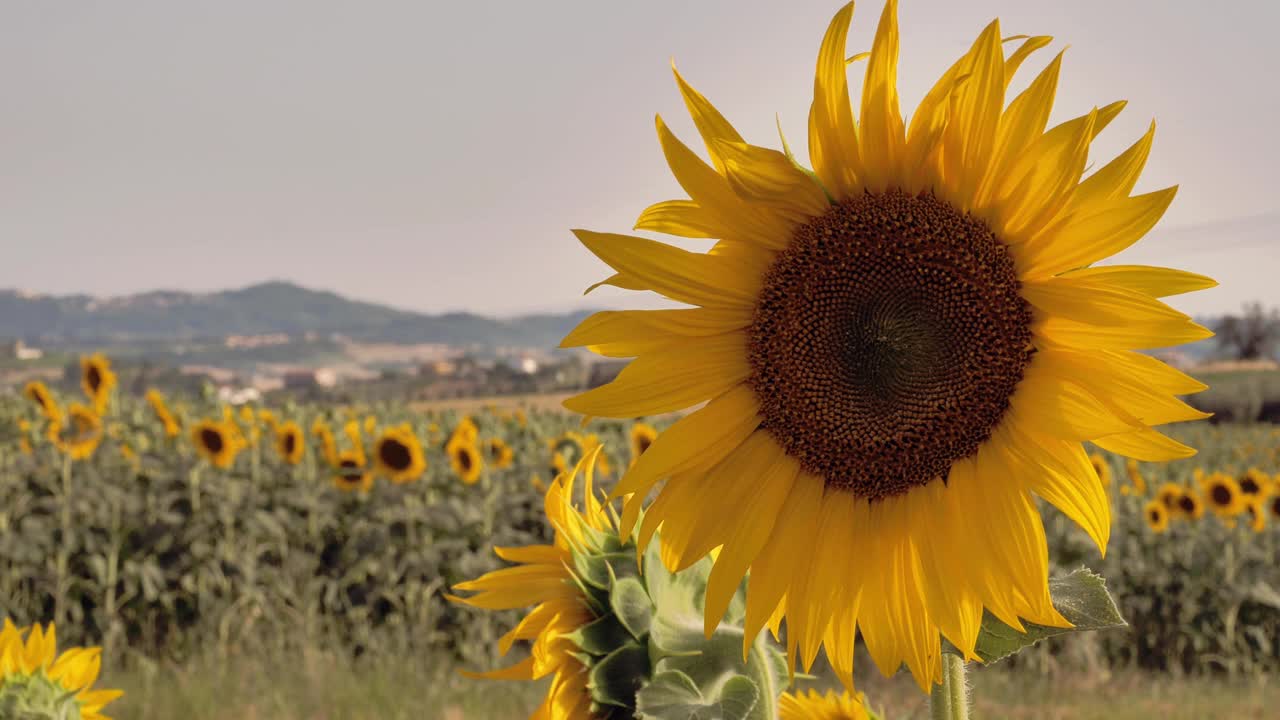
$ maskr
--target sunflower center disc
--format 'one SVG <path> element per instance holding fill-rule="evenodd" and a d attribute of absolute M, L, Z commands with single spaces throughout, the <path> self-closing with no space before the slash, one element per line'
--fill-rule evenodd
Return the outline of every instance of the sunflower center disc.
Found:
<path fill-rule="evenodd" d="M 805 470 L 824 478 L 827 486 L 847 490 L 867 500 L 881 500 L 947 476 L 951 463 L 974 454 L 1001 420 L 1032 353 L 1031 308 L 1021 296 L 1015 266 L 1006 246 L 983 224 L 930 195 L 889 194 L 864 194 L 835 205 L 824 215 L 801 227 L 767 272 L 749 331 L 750 384 L 761 404 L 762 425 Z"/>
<path fill-rule="evenodd" d="M 201 440 L 204 446 L 211 452 L 215 454 L 221 452 L 224 446 L 223 438 L 219 432 L 209 429 L 203 429 L 200 434 Z"/>
<path fill-rule="evenodd" d="M 403 470 L 409 467 L 411 463 L 411 457 L 408 447 L 396 440 L 387 439 L 383 442 L 379 448 L 379 456 L 383 463 L 388 467 L 397 470 Z"/>

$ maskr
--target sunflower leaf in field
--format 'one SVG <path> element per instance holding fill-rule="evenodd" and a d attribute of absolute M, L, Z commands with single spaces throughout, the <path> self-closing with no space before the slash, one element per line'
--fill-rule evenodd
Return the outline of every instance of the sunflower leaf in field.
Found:
<path fill-rule="evenodd" d="M 1069 628 L 1049 627 L 1028 622 L 1024 624 L 1026 632 L 1020 633 L 988 613 L 984 617 L 975 653 L 987 663 L 996 662 L 1050 637 L 1076 632 L 1123 627 L 1127 625 L 1106 587 L 1104 578 L 1083 567 L 1067 575 L 1049 580 L 1049 585 L 1054 607 L 1074 626 Z M 953 646 L 946 644 L 943 651 L 957 653 Z"/>

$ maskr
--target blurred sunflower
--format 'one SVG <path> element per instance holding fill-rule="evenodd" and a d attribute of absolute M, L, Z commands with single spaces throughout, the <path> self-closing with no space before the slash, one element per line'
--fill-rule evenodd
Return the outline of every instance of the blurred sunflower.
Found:
<path fill-rule="evenodd" d="M 1267 510 L 1264 497 L 1260 496 L 1244 496 L 1244 510 L 1243 514 L 1247 515 L 1249 522 L 1249 528 L 1256 533 L 1260 533 L 1265 530 L 1267 522 Z"/>
<path fill-rule="evenodd" d="M 367 459 L 362 449 L 356 448 L 339 452 L 333 467 L 335 471 L 333 482 L 338 489 L 347 492 L 359 491 L 368 492 L 373 486 L 373 475 L 367 467 Z"/>
<path fill-rule="evenodd" d="M 496 469 L 505 469 L 511 467 L 514 461 L 514 453 L 511 447 L 506 444 L 501 438 L 491 438 L 486 442 L 485 447 L 489 464 Z"/>
<path fill-rule="evenodd" d="M 199 454 L 216 467 L 226 469 L 231 467 L 242 447 L 237 430 L 232 422 L 226 420 L 218 421 L 202 419 L 191 427 L 191 440 Z"/>
<path fill-rule="evenodd" d="M 123 695 L 121 690 L 91 689 L 98 678 L 101 662 L 101 648 L 69 648 L 59 655 L 56 646 L 56 628 L 51 622 L 45 631 L 38 623 L 27 630 L 25 642 L 20 631 L 7 617 L 0 629 L 0 709 L 9 708 L 13 718 L 62 718 L 68 720 L 111 720 L 102 711 L 105 706 Z"/>
<path fill-rule="evenodd" d="M 321 454 L 326 463 L 332 466 L 337 465 L 338 461 L 338 453 L 336 441 L 330 427 L 326 424 L 322 418 L 317 418 L 313 423 L 311 429 L 312 434 L 320 441 Z"/>
<path fill-rule="evenodd" d="M 1176 509 L 1178 500 L 1184 493 L 1183 487 L 1176 483 L 1170 482 L 1166 482 L 1160 487 L 1155 496 L 1155 499 L 1163 504 L 1168 512 L 1172 514 Z"/>
<path fill-rule="evenodd" d="M 1204 505 L 1196 492 L 1189 488 L 1186 488 L 1176 501 L 1176 515 L 1188 520 L 1198 520 L 1204 515 Z"/>
<path fill-rule="evenodd" d="M 783 692 L 778 701 L 778 720 L 873 720 L 876 716 L 867 709 L 864 695 L 860 693 L 851 694 L 847 692 L 838 693 L 830 689 L 820 695 L 816 690 L 810 689 L 807 693 L 795 692 Z"/>
<path fill-rule="evenodd" d="M 1245 510 L 1245 500 L 1235 479 L 1225 473 L 1215 472 L 1205 478 L 1202 485 L 1202 495 L 1206 505 L 1215 515 L 1224 520 L 1231 520 Z M 1228 525 L 1234 525 L 1232 520 Z"/>
<path fill-rule="evenodd" d="M 1280 493 L 1269 498 L 1267 505 L 1271 514 L 1273 519 L 1280 521 Z"/>
<path fill-rule="evenodd" d="M 101 442 L 103 435 L 103 422 L 95 409 L 78 403 L 72 403 L 68 408 L 66 422 L 59 420 L 51 421 L 48 432 L 50 439 L 59 450 L 73 460 L 83 460 L 92 456 Z"/>
<path fill-rule="evenodd" d="M 19 443 L 20 452 L 24 455 L 31 455 L 33 452 L 33 447 L 31 442 L 32 432 L 32 426 L 29 420 L 23 418 L 18 421 Z"/>
<path fill-rule="evenodd" d="M 267 408 L 261 408 L 258 413 L 258 421 L 267 427 L 274 430 L 277 426 L 279 421 L 275 413 L 271 410 Z"/>
<path fill-rule="evenodd" d="M 646 451 L 656 438 L 658 434 L 656 429 L 650 424 L 641 422 L 637 422 L 631 426 L 629 433 L 632 464 Z"/>
<path fill-rule="evenodd" d="M 1129 457 L 1126 461 L 1126 473 L 1132 485 L 1133 492 L 1139 496 L 1144 495 L 1147 491 L 1147 484 L 1136 459 Z"/>
<path fill-rule="evenodd" d="M 464 484 L 470 485 L 474 484 L 480 479 L 483 463 L 480 453 L 473 443 L 469 441 L 458 441 L 450 444 L 447 450 L 453 471 Z"/>
<path fill-rule="evenodd" d="M 1104 456 L 1099 453 L 1091 453 L 1089 457 L 1090 462 L 1104 487 L 1109 488 L 1113 481 L 1113 475 L 1110 464 Z"/>
<path fill-rule="evenodd" d="M 305 438 L 301 427 L 294 421 L 290 420 L 284 423 L 276 425 L 274 431 L 276 449 L 282 459 L 289 465 L 296 465 L 301 462 L 305 454 Z"/>
<path fill-rule="evenodd" d="M 594 458 L 589 454 L 569 473 L 552 482 L 544 500 L 545 514 L 555 533 L 554 544 L 513 548 L 494 548 L 500 558 L 517 564 L 453 586 L 453 591 L 472 593 L 469 597 L 446 596 L 449 600 L 487 610 L 511 610 L 532 607 L 518 624 L 499 640 L 499 650 L 504 656 L 519 639 L 533 641 L 530 658 L 507 668 L 485 673 L 464 673 L 470 677 L 532 681 L 552 675 L 545 702 L 530 716 L 535 720 L 587 720 L 608 715 L 594 710 L 586 667 L 579 658 L 580 649 L 573 636 L 579 629 L 599 619 L 592 608 L 598 602 L 585 594 L 583 581 L 574 574 L 573 550 L 593 546 L 602 533 L 615 530 L 605 507 L 594 496 L 591 464 Z M 584 508 L 579 511 L 572 501 L 577 474 L 584 474 Z"/>
<path fill-rule="evenodd" d="M 1237 481 L 1242 494 L 1248 497 L 1261 496 L 1267 495 L 1271 489 L 1271 477 L 1255 467 L 1247 470 Z"/>
<path fill-rule="evenodd" d="M 166 437 L 172 438 L 178 436 L 182 427 L 170 410 L 163 394 L 158 390 L 153 388 L 148 390 L 145 396 L 146 400 L 161 424 Z"/>
<path fill-rule="evenodd" d="M 426 460 L 421 446 L 411 427 L 407 423 L 396 427 L 385 429 L 374 445 L 373 455 L 376 469 L 394 483 L 406 483 L 417 479 L 426 470 Z"/>
<path fill-rule="evenodd" d="M 372 414 L 368 414 L 363 421 L 363 429 L 365 434 L 371 435 L 375 435 L 378 425 L 378 418 Z"/>
<path fill-rule="evenodd" d="M 1150 529 L 1157 534 L 1163 533 L 1167 530 L 1169 523 L 1169 511 L 1165 504 L 1158 499 L 1154 499 L 1146 503 L 1144 510 L 1144 517 Z"/>
<path fill-rule="evenodd" d="M 458 443 L 469 443 L 474 444 L 478 438 L 479 430 L 473 419 L 468 415 L 464 415 L 452 432 L 446 444 L 451 445 Z"/>
<path fill-rule="evenodd" d="M 80 359 L 81 371 L 81 388 L 98 413 L 104 412 L 110 399 L 110 393 L 117 383 L 117 378 L 111 367 L 109 359 L 101 353 L 97 353 Z"/>
<path fill-rule="evenodd" d="M 61 410 L 48 388 L 43 382 L 38 380 L 27 382 L 23 389 L 23 395 L 33 402 L 47 419 L 52 420 L 60 419 Z"/>
<path fill-rule="evenodd" d="M 590 417 L 632 418 L 700 407 L 665 430 L 615 488 L 614 496 L 632 494 L 624 513 L 624 533 L 636 522 L 643 499 L 665 479 L 641 532 L 663 525 L 664 554 L 678 571 L 721 546 L 707 590 L 705 627 L 715 628 L 743 575 L 750 570 L 745 636 L 753 638 L 778 607 L 785 609 L 789 657 L 809 668 L 821 646 L 842 678 L 850 678 L 856 633 L 884 673 L 906 664 L 922 689 L 939 679 L 942 636 L 972 659 L 984 609 L 1017 629 L 1026 621 L 1063 626 L 1049 596 L 1046 540 L 1033 494 L 1059 507 L 1105 549 L 1110 530 L 1109 503 L 1081 443 L 1148 462 L 1184 458 L 1195 451 L 1151 429 L 1158 424 L 1207 417 L 1177 398 L 1206 387 L 1140 350 L 1198 340 L 1213 334 L 1156 298 L 1214 286 L 1202 275 L 1135 265 L 1090 266 L 1134 244 L 1160 219 L 1176 188 L 1130 196 L 1151 148 L 1152 132 L 1085 178 L 1090 143 L 1125 105 L 1115 102 L 1048 129 L 1061 55 L 1005 106 L 1006 89 L 1023 60 L 1051 38 L 1027 37 L 1006 57 L 998 21 L 992 22 L 904 122 L 897 97 L 897 2 L 889 0 L 868 54 L 858 120 L 846 80 L 845 44 L 853 5 L 840 9 L 821 44 L 809 123 L 810 174 L 784 153 L 748 144 L 705 97 L 675 77 L 712 162 L 708 165 L 658 119 L 657 132 L 669 166 L 690 199 L 663 201 L 642 212 L 637 229 L 719 241 L 707 252 L 688 251 L 647 238 L 574 230 L 584 246 L 617 272 L 602 284 L 656 292 L 693 308 L 602 312 L 588 317 L 561 344 L 634 360 L 610 383 L 567 400 L 564 407 Z"/>

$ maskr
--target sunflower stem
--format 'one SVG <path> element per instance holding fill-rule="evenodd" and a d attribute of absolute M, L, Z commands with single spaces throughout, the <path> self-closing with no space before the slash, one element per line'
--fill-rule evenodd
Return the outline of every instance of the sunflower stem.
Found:
<path fill-rule="evenodd" d="M 964 658 L 951 653 L 944 653 L 942 657 L 942 682 L 933 686 L 930 695 L 930 720 L 969 720 L 969 701 Z"/>

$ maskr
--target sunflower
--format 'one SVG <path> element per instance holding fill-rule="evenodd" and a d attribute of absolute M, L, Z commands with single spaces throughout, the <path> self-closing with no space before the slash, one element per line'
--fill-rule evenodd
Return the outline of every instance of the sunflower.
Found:
<path fill-rule="evenodd" d="M 242 447 L 243 442 L 234 423 L 228 420 L 218 421 L 203 419 L 195 424 L 191 430 L 191 439 L 199 454 L 216 467 L 226 469 L 231 467 Z"/>
<path fill-rule="evenodd" d="M 162 393 L 156 389 L 149 389 L 146 394 L 146 399 L 157 418 L 161 423 L 166 437 L 174 438 L 181 433 L 181 426 L 170 410 Z"/>
<path fill-rule="evenodd" d="M 634 360 L 611 382 L 565 401 L 566 408 L 589 416 L 627 418 L 685 410 L 707 402 L 666 429 L 614 489 L 615 498 L 629 493 L 622 530 L 630 530 L 649 491 L 667 479 L 641 529 L 663 525 L 663 543 L 678 570 L 721 546 L 707 593 L 705 623 L 713 629 L 749 568 L 746 637 L 754 637 L 777 607 L 785 609 L 790 660 L 810 666 L 821 646 L 842 677 L 850 677 L 856 632 L 885 673 L 905 663 L 923 689 L 940 678 L 941 636 L 972 658 L 984 609 L 1019 630 L 1022 620 L 1064 626 L 1049 597 L 1046 541 L 1033 493 L 1062 509 L 1104 549 L 1110 532 L 1109 504 L 1081 443 L 1149 462 L 1195 454 L 1150 426 L 1207 417 L 1176 398 L 1206 386 L 1139 350 L 1182 344 L 1213 334 L 1156 298 L 1214 286 L 1203 276 L 1160 268 L 1093 264 L 1135 243 L 1162 216 L 1176 189 L 1130 196 L 1151 144 L 1152 133 L 1085 178 L 1090 141 L 1122 110 L 1123 102 L 1096 109 L 1047 130 L 1061 55 L 1005 107 L 1005 93 L 1014 72 L 1048 37 L 1028 37 L 1006 58 L 998 21 L 992 22 L 904 122 L 895 89 L 898 40 L 895 1 L 889 0 L 867 59 L 860 118 L 855 121 L 846 80 L 845 42 L 853 5 L 840 9 L 821 44 L 809 123 L 810 174 L 788 154 L 748 144 L 720 113 L 677 73 L 675 79 L 712 160 L 707 164 L 657 119 L 659 141 L 675 177 L 691 198 L 663 201 L 642 212 L 637 229 L 720 241 L 704 253 L 645 238 L 575 230 L 578 240 L 617 272 L 602 284 L 656 292 L 691 308 L 599 312 L 585 319 L 561 344 Z"/>
<path fill-rule="evenodd" d="M 1270 493 L 1271 489 L 1271 480 L 1270 476 L 1262 472 L 1257 468 L 1250 468 L 1237 480 L 1241 493 L 1249 497 L 1263 497 Z"/>
<path fill-rule="evenodd" d="M 417 479 L 426 470 L 426 462 L 421 445 L 408 423 L 396 427 L 385 429 L 374 445 L 373 455 L 376 469 L 394 483 L 406 483 Z"/>
<path fill-rule="evenodd" d="M 1110 464 L 1102 454 L 1098 453 L 1091 453 L 1089 457 L 1090 462 L 1104 487 L 1109 488 L 1113 480 L 1113 475 Z"/>
<path fill-rule="evenodd" d="M 1188 488 L 1183 491 L 1176 501 L 1176 515 L 1188 520 L 1198 520 L 1204 515 L 1204 505 L 1197 493 Z"/>
<path fill-rule="evenodd" d="M 103 435 L 103 426 L 101 418 L 95 409 L 73 402 L 69 407 L 67 413 L 68 427 L 61 419 L 51 421 L 48 432 L 50 439 L 58 449 L 73 460 L 82 460 L 91 457 L 101 442 Z"/>
<path fill-rule="evenodd" d="M 603 533 L 615 530 L 609 515 L 593 494 L 590 453 L 571 472 L 556 479 L 547 491 L 544 504 L 546 515 L 556 535 L 552 545 L 494 549 L 499 557 L 518 565 L 486 574 L 480 578 L 455 585 L 452 590 L 473 593 L 470 597 L 447 596 L 449 600 L 488 610 L 511 610 L 533 606 L 520 622 L 498 642 L 504 656 L 518 640 L 533 640 L 531 657 L 513 666 L 488 673 L 466 673 L 473 677 L 532 681 L 552 675 L 546 699 L 531 717 L 537 720 L 588 720 L 601 716 L 593 711 L 587 667 L 581 662 L 575 632 L 598 619 L 592 607 L 599 602 L 587 596 L 583 581 L 575 575 L 574 549 L 592 546 Z M 572 501 L 577 474 L 584 473 L 584 510 L 577 510 Z"/>
<path fill-rule="evenodd" d="M 333 466 L 337 465 L 338 459 L 338 454 L 336 441 L 330 427 L 325 423 L 323 419 L 318 418 L 313 422 L 311 430 L 312 434 L 316 436 L 320 442 L 321 452 L 323 458 L 329 465 Z"/>
<path fill-rule="evenodd" d="M 295 422 L 291 420 L 284 423 L 276 425 L 274 431 L 276 449 L 282 459 L 290 465 L 296 465 L 301 462 L 305 454 L 305 438 L 301 427 Z"/>
<path fill-rule="evenodd" d="M 1213 473 L 1205 478 L 1202 485 L 1203 498 L 1208 508 L 1221 519 L 1228 520 L 1233 518 L 1245 510 L 1245 499 L 1235 479 L 1224 473 Z"/>
<path fill-rule="evenodd" d="M 1146 503 L 1144 510 L 1144 517 L 1150 529 L 1154 532 L 1158 534 L 1165 532 L 1168 528 L 1170 515 L 1168 507 L 1160 499 L 1154 499 Z"/>
<path fill-rule="evenodd" d="M 20 717 L 28 717 L 21 710 L 30 711 L 32 717 L 78 718 L 82 720 L 111 720 L 101 710 L 124 693 L 119 690 L 91 689 L 98 678 L 101 662 L 101 648 L 71 648 L 58 655 L 56 645 L 56 628 L 51 622 L 45 631 L 39 624 L 30 627 L 24 644 L 22 632 L 7 617 L 0 631 L 0 706 L 14 709 Z"/>
<path fill-rule="evenodd" d="M 29 420 L 23 419 L 18 420 L 19 443 L 20 451 L 23 455 L 31 455 L 34 451 L 31 441 L 32 435 L 32 426 Z"/>
<path fill-rule="evenodd" d="M 34 380 L 25 384 L 23 388 L 23 395 L 36 405 L 44 416 L 49 419 L 56 419 L 60 412 L 60 408 L 46 385 L 42 381 Z"/>
<path fill-rule="evenodd" d="M 480 452 L 471 441 L 451 442 L 447 450 L 453 472 L 461 479 L 464 484 L 471 485 L 476 483 L 480 479 L 483 463 Z"/>
<path fill-rule="evenodd" d="M 271 410 L 267 408 L 259 409 L 258 416 L 258 420 L 264 425 L 269 428 L 275 429 L 278 425 L 279 421 L 275 413 Z"/>
<path fill-rule="evenodd" d="M 501 438 L 491 438 L 485 444 L 486 453 L 489 464 L 496 469 L 505 469 L 511 467 L 514 461 L 514 451 Z"/>
<path fill-rule="evenodd" d="M 464 415 L 452 432 L 446 444 L 448 446 L 458 443 L 470 443 L 474 444 L 478 437 L 479 430 L 473 419 L 468 415 Z"/>
<path fill-rule="evenodd" d="M 646 451 L 656 438 L 658 434 L 656 429 L 652 425 L 641 422 L 637 422 L 631 426 L 630 433 L 629 431 L 632 465 Z"/>
<path fill-rule="evenodd" d="M 1155 499 L 1163 504 L 1168 512 L 1172 514 L 1176 512 L 1178 501 L 1184 493 L 1184 489 L 1176 483 L 1170 482 L 1166 482 L 1160 487 L 1155 496 Z"/>
<path fill-rule="evenodd" d="M 778 699 L 778 720 L 870 720 L 874 716 L 867 710 L 863 693 L 839 693 L 828 689 L 824 695 L 811 688 L 807 693 L 795 692 L 784 692 Z"/>
<path fill-rule="evenodd" d="M 1126 461 L 1126 474 L 1132 485 L 1132 492 L 1140 496 L 1145 494 L 1147 490 L 1147 484 L 1136 459 L 1129 457 Z"/>
<path fill-rule="evenodd" d="M 348 492 L 356 491 L 367 492 L 373 487 L 373 475 L 367 467 L 367 460 L 362 449 L 353 449 L 343 451 L 337 454 L 336 461 L 333 465 L 334 470 L 333 483 L 340 490 Z"/>
<path fill-rule="evenodd" d="M 1256 533 L 1260 533 L 1265 530 L 1267 522 L 1267 511 L 1265 497 L 1260 495 L 1256 496 L 1246 496 L 1244 499 L 1244 514 L 1248 515 L 1250 529 Z"/>
<path fill-rule="evenodd" d="M 111 391 L 117 383 L 117 378 L 111 368 L 110 361 L 100 353 L 80 358 L 81 372 L 81 386 L 85 394 L 99 413 L 104 411 L 109 401 Z"/>

